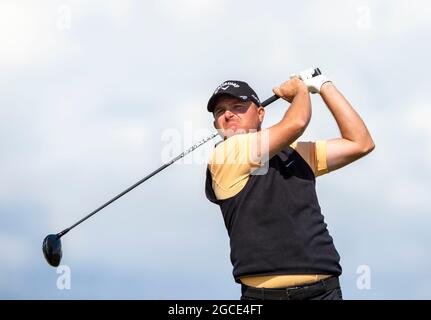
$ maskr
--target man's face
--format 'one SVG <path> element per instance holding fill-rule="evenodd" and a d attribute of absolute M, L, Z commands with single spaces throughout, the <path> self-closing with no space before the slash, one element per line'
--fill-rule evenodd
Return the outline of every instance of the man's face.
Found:
<path fill-rule="evenodd" d="M 259 131 L 264 117 L 264 108 L 260 106 L 258 108 L 252 101 L 243 101 L 237 98 L 226 96 L 221 96 L 217 101 L 213 112 L 214 118 L 214 125 L 216 129 L 223 129 L 224 137 L 229 137 L 236 134 L 249 132 L 251 130 L 255 130 Z"/>

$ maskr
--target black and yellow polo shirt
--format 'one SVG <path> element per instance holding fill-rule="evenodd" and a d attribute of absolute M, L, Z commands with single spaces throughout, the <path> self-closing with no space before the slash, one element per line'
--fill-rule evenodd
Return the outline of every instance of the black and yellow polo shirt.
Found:
<path fill-rule="evenodd" d="M 272 157 L 269 161 L 263 162 L 255 153 L 256 132 L 232 136 L 216 146 L 212 154 L 207 168 L 206 191 L 207 198 L 220 206 L 230 239 L 231 259 L 235 281 L 249 285 L 275 287 L 287 277 L 290 285 L 295 285 L 314 281 L 333 275 L 341 275 L 340 258 L 334 246 L 332 238 L 328 233 L 315 191 L 315 177 L 327 173 L 326 156 L 326 141 L 306 142 L 296 142 Z"/>

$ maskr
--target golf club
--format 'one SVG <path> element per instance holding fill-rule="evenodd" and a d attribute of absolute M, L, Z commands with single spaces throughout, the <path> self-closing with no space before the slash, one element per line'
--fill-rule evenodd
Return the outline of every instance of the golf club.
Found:
<path fill-rule="evenodd" d="M 188 149 L 146 176 L 110 200 L 105 203 L 83 218 L 71 226 L 56 234 L 48 234 L 43 241 L 42 249 L 45 258 L 51 266 L 56 267 L 59 265 L 62 257 L 62 252 L 61 237 L 80 224 L 104 208 L 118 199 L 144 182 L 150 178 L 193 151 L 216 136 L 220 133 L 216 132 L 203 139 Z M 275 95 L 272 96 L 260 104 L 264 107 L 279 99 L 279 97 Z M 315 72 L 313 73 L 313 77 L 321 74 L 319 68 L 315 68 Z"/>

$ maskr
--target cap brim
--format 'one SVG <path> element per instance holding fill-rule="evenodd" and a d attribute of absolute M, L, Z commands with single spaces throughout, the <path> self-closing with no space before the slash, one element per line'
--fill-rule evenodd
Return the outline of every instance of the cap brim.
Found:
<path fill-rule="evenodd" d="M 208 102 L 207 107 L 208 112 L 211 112 L 211 114 L 214 110 L 217 99 L 221 97 L 222 96 L 229 96 L 241 100 L 241 99 L 233 94 L 225 92 L 221 92 L 212 96 Z"/>

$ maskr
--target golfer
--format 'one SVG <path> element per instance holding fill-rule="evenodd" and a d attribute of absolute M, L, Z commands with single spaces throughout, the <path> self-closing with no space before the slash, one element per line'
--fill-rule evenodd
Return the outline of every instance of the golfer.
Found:
<path fill-rule="evenodd" d="M 366 155 L 374 149 L 374 143 L 362 119 L 331 81 L 323 75 L 313 76 L 313 69 L 309 68 L 273 89 L 274 94 L 288 101 L 290 105 L 279 123 L 265 129 L 261 128 L 265 112 L 255 91 L 245 82 L 230 79 L 219 85 L 208 101 L 207 110 L 213 114 L 215 127 L 224 138 L 214 149 L 207 167 L 206 186 L 206 196 L 212 202 L 219 205 L 230 240 L 230 255 L 235 281 L 241 285 L 242 299 L 342 300 L 342 294 L 338 278 L 342 272 L 339 256 L 322 215 L 315 189 L 315 178 L 343 167 Z M 312 141 L 299 141 L 311 118 L 311 108 L 310 93 L 319 93 L 337 123 L 341 136 L 335 139 Z"/>

